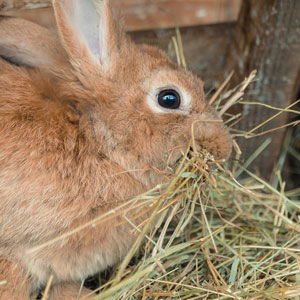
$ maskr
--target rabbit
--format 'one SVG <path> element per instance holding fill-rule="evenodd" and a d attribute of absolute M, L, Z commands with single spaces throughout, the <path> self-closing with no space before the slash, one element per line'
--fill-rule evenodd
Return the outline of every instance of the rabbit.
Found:
<path fill-rule="evenodd" d="M 205 149 L 219 159 L 228 159 L 232 144 L 228 130 L 206 100 L 201 79 L 171 61 L 167 54 L 152 46 L 135 44 L 124 32 L 120 18 L 113 11 L 110 1 L 52 0 L 58 34 L 28 21 L 11 18 L 0 18 L 0 263 L 0 299 L 33 299 L 47 283 L 49 278 L 53 278 L 48 299 L 77 299 L 82 280 L 121 261 L 134 242 L 136 235 L 131 225 L 117 212 L 94 226 L 86 226 L 77 231 L 77 228 L 114 209 L 136 196 L 156 186 L 164 178 L 162 170 L 178 161 L 191 138 L 191 126 L 196 146 Z M 134 209 L 126 214 L 137 226 L 146 216 Z M 90 291 L 84 288 L 80 295 L 87 295 Z M 53 242 L 54 238 L 64 236 Z"/>

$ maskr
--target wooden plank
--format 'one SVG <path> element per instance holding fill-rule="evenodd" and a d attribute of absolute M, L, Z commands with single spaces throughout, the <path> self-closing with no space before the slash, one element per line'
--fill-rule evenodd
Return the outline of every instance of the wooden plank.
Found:
<path fill-rule="evenodd" d="M 231 22 L 237 20 L 238 14 L 240 8 L 241 0 L 120 0 L 111 0 L 124 17 L 126 28 L 130 31 L 143 30 L 155 28 L 168 28 L 177 26 L 181 27 L 186 26 Z M 52 13 L 46 9 L 33 10 L 33 11 L 27 9 L 31 8 L 43 8 L 51 6 L 49 0 L 0 0 L 0 12 L 9 11 L 9 15 L 17 16 L 33 20 L 34 18 L 39 19 L 42 24 L 49 27 L 53 25 Z"/>
<path fill-rule="evenodd" d="M 253 70 L 257 69 L 258 75 L 255 81 L 246 92 L 243 100 L 260 102 L 271 106 L 285 108 L 296 99 L 299 87 L 300 61 L 299 57 L 300 49 L 300 0 L 269 0 L 265 1 L 255 0 L 244 0 L 240 16 L 237 25 L 237 31 L 230 54 L 228 70 L 235 69 L 234 84 L 239 83 Z M 241 141 L 244 160 L 250 157 L 267 138 L 271 138 L 272 142 L 268 147 L 255 161 L 254 166 L 267 180 L 274 176 L 273 169 L 277 162 L 280 155 L 286 130 L 282 129 L 266 135 Z M 239 130 L 248 131 L 274 115 L 276 111 L 255 105 L 242 105 L 244 116 L 239 125 Z M 260 128 L 256 133 L 281 126 L 288 122 L 289 114 L 282 114 L 267 125 Z"/>
<path fill-rule="evenodd" d="M 238 15 L 240 0 L 230 0 L 226 1 L 222 0 L 156 0 L 152 1 L 146 0 L 128 0 L 126 1 L 118 1 L 121 11 L 124 12 L 125 17 L 125 21 L 129 30 L 142 30 L 152 28 L 165 28 L 178 26 L 179 27 L 206 24 L 230 22 L 235 21 Z"/>

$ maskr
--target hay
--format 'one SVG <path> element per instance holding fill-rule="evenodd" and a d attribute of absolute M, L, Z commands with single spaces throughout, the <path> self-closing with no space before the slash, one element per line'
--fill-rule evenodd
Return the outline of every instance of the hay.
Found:
<path fill-rule="evenodd" d="M 234 142 L 236 161 L 230 169 L 225 169 L 209 153 L 186 152 L 177 168 L 170 171 L 168 182 L 130 201 L 132 207 L 143 204 L 146 209 L 152 208 L 152 215 L 142 224 L 137 227 L 124 215 L 124 219 L 132 225 L 132 230 L 137 230 L 139 234 L 137 241 L 126 257 L 107 282 L 97 290 L 101 293 L 94 299 L 270 299 L 300 299 L 300 202 L 296 200 L 300 194 L 300 190 L 285 191 L 285 184 L 278 173 L 278 189 L 271 185 L 246 169 L 268 144 L 268 139 L 242 167 L 238 161 L 240 154 L 239 146 Z M 217 91 L 218 96 L 211 99 L 221 114 L 225 113 L 230 106 L 240 100 L 246 87 L 253 79 L 256 74 L 252 73 L 240 86 L 230 92 Z M 147 234 L 151 222 L 159 215 L 154 228 Z M 241 173 L 248 174 L 244 180 L 237 180 Z M 228 115 L 230 123 L 237 117 Z M 135 256 L 135 264 L 130 262 Z"/>

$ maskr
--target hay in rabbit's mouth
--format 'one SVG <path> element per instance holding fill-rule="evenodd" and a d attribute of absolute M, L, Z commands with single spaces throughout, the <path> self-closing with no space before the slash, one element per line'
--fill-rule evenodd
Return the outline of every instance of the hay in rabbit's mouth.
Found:
<path fill-rule="evenodd" d="M 132 225 L 132 230 L 139 233 L 136 244 L 106 282 L 96 290 L 101 293 L 94 299 L 287 299 L 300 296 L 300 204 L 297 200 L 300 195 L 299 189 L 288 191 L 284 191 L 284 183 L 279 179 L 279 188 L 275 188 L 239 163 L 240 149 L 234 140 L 234 158 L 231 167 L 226 169 L 207 152 L 200 153 L 189 147 L 178 164 L 170 169 L 172 175 L 169 181 L 138 197 L 148 208 L 152 208 L 152 215 L 139 226 Z M 237 99 L 236 94 L 244 85 L 243 83 L 236 89 L 228 93 L 231 104 L 220 105 L 221 101 L 217 98 L 213 101 L 223 114 Z M 155 226 L 149 233 L 150 223 L 156 218 Z M 249 84 L 253 78 L 253 74 L 244 81 Z M 239 179 L 242 172 L 247 175 L 243 180 Z M 229 116 L 229 120 L 234 120 L 234 116 Z M 125 222 L 129 221 L 124 213 Z M 133 257 L 138 258 L 131 264 Z M 257 154 L 263 150 L 263 144 Z M 219 96 L 224 97 L 223 91 Z"/>

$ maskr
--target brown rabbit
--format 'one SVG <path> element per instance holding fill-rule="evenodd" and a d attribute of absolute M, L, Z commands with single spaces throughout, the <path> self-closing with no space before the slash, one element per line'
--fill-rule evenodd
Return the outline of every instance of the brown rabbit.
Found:
<path fill-rule="evenodd" d="M 0 256 L 0 299 L 28 299 L 47 283 L 49 276 L 54 276 L 49 299 L 77 299 L 81 280 L 114 264 L 122 259 L 132 244 L 135 236 L 120 214 L 96 226 L 86 228 L 35 251 L 30 251 L 35 247 L 45 243 L 90 221 L 154 186 L 162 179 L 154 169 L 165 169 L 167 164 L 176 162 L 191 137 L 191 127 L 194 122 L 194 135 L 198 146 L 205 148 L 218 158 L 227 158 L 231 148 L 231 139 L 221 123 L 204 122 L 209 119 L 218 119 L 205 100 L 202 81 L 187 71 L 172 63 L 165 53 L 153 47 L 135 44 L 124 34 L 119 25 L 119 19 L 113 15 L 108 1 L 76 0 L 52 0 L 60 39 L 46 29 L 27 21 L 10 18 L 0 19 Z M 134 219 L 137 224 L 142 220 Z"/>

